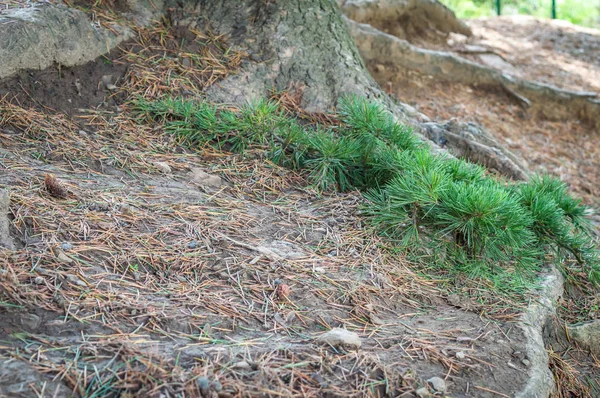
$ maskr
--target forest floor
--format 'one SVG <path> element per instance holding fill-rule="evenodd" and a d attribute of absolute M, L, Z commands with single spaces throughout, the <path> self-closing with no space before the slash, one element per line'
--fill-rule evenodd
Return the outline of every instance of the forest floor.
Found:
<path fill-rule="evenodd" d="M 484 126 L 488 132 L 523 161 L 531 171 L 556 175 L 564 181 L 590 206 L 595 209 L 596 224 L 600 226 L 600 131 L 574 118 L 570 120 L 549 120 L 530 113 L 505 92 L 482 87 L 445 82 L 413 71 L 388 69 L 369 64 L 371 72 L 380 84 L 402 101 L 410 104 L 433 120 L 441 121 L 452 119 L 474 123 Z M 547 20 L 524 16 L 507 17 L 466 20 L 475 35 L 471 37 L 452 35 L 446 40 L 413 40 L 415 44 L 427 48 L 451 52 L 475 62 L 509 74 L 571 90 L 600 92 L 600 31 L 573 25 L 567 22 Z M 566 322 L 574 323 L 600 318 L 600 298 L 595 289 L 567 284 L 567 294 L 559 306 L 559 318 L 548 335 L 565 334 L 560 325 Z M 596 386 L 591 396 L 599 395 L 600 363 L 597 358 L 584 355 L 579 351 L 570 351 L 565 344 L 549 338 L 548 349 L 561 352 L 555 358 L 563 358 L 580 370 L 579 377 L 595 380 Z"/>
<path fill-rule="evenodd" d="M 189 150 L 161 128 L 138 121 L 126 102 L 137 95 L 152 97 L 162 94 L 194 96 L 238 67 L 241 55 L 227 52 L 226 44 L 204 32 L 155 25 L 119 50 L 83 66 L 22 73 L 0 83 L 0 187 L 10 190 L 11 232 L 17 250 L 0 252 L 0 396 L 165 397 L 184 396 L 411 396 L 432 377 L 444 379 L 448 397 L 512 397 L 526 381 L 529 362 L 523 354 L 524 335 L 514 324 L 524 305 L 501 296 L 490 297 L 485 290 L 450 292 L 414 270 L 411 264 L 387 250 L 386 243 L 364 228 L 358 210 L 361 194 L 318 195 L 307 187 L 306 177 L 267 163 L 257 153 L 243 158 L 211 149 Z M 575 121 L 553 122 L 534 119 L 503 95 L 433 81 L 425 76 L 400 73 L 387 77 L 399 96 L 433 119 L 459 118 L 480 123 L 536 169 L 559 175 L 591 204 L 599 205 L 597 133 Z M 362 343 L 358 350 L 320 344 L 315 339 L 336 326 L 358 334 Z M 589 357 L 556 358 L 562 370 Z M 600 391 L 598 381 L 590 380 L 584 393 L 591 397 Z M 582 364 L 598 376 L 600 367 L 597 361 Z M 480 27 L 494 31 L 490 21 Z"/>

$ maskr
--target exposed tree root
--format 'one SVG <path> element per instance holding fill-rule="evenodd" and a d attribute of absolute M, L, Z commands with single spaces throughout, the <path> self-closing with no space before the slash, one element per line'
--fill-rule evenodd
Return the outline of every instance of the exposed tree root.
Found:
<path fill-rule="evenodd" d="M 510 152 L 502 149 L 501 145 L 486 133 L 478 126 L 473 124 L 461 123 L 454 121 L 450 121 L 442 124 L 438 123 L 425 123 L 421 125 L 421 133 L 426 137 L 441 146 L 450 148 L 452 153 L 456 156 L 464 158 L 476 163 L 484 165 L 489 169 L 493 169 L 510 178 L 517 180 L 526 180 L 527 176 L 526 167 Z"/>
<path fill-rule="evenodd" d="M 468 36 L 472 35 L 471 28 L 455 17 L 454 13 L 437 0 L 347 0 L 341 2 L 341 8 L 345 15 L 356 22 L 368 24 L 380 30 L 400 38 L 409 38 L 416 34 L 422 35 L 434 32 L 444 34 L 453 32 Z"/>
<path fill-rule="evenodd" d="M 423 49 L 415 46 L 407 41 L 380 31 L 369 25 L 363 24 L 347 19 L 350 31 L 365 62 L 387 63 L 399 67 L 414 70 L 449 81 L 504 90 L 523 106 L 529 108 L 533 112 L 549 119 L 564 119 L 576 117 L 600 127 L 600 99 L 595 92 L 580 92 L 561 89 L 551 85 L 520 79 L 462 58 L 447 52 Z"/>

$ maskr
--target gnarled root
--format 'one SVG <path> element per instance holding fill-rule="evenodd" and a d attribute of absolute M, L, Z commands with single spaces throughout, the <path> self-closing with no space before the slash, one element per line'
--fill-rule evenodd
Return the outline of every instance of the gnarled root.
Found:
<path fill-rule="evenodd" d="M 365 63 L 375 62 L 413 70 L 452 82 L 502 89 L 518 101 L 522 106 L 530 108 L 533 113 L 541 115 L 549 119 L 565 119 L 574 117 L 591 123 L 600 129 L 600 99 L 595 92 L 579 92 L 561 89 L 551 85 L 520 79 L 470 61 L 447 52 L 423 49 L 413 45 L 407 41 L 383 32 L 368 25 L 346 19 L 351 33 Z"/>

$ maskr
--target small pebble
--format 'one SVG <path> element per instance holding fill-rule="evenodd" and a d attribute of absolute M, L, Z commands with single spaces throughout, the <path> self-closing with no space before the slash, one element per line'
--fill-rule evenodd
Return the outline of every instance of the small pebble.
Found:
<path fill-rule="evenodd" d="M 202 376 L 197 379 L 197 383 L 201 393 L 204 397 L 208 397 L 210 384 L 208 377 L 204 376 Z"/>
<path fill-rule="evenodd" d="M 251 365 L 246 361 L 242 361 L 235 363 L 233 366 L 234 369 L 246 370 L 250 370 L 251 369 Z"/>
<path fill-rule="evenodd" d="M 444 393 L 446 390 L 446 386 L 445 382 L 442 378 L 438 377 L 433 377 L 429 379 L 428 378 L 427 383 L 437 392 L 439 392 Z"/>
<path fill-rule="evenodd" d="M 188 243 L 187 247 L 190 249 L 195 249 L 197 248 L 199 244 L 198 241 L 192 241 Z"/>
<path fill-rule="evenodd" d="M 456 358 L 461 360 L 465 359 L 466 356 L 464 352 L 460 351 L 455 353 L 456 357 Z"/>
<path fill-rule="evenodd" d="M 417 389 L 415 393 L 420 398 L 427 398 L 431 397 L 431 395 L 429 391 L 426 387 L 422 387 L 418 389 Z"/>
<path fill-rule="evenodd" d="M 169 174 L 173 171 L 172 170 L 168 163 L 164 162 L 154 162 L 154 166 L 163 173 L 165 174 Z"/>
<path fill-rule="evenodd" d="M 522 359 L 521 362 L 524 366 L 529 367 L 530 365 L 530 361 L 527 359 Z"/>
<path fill-rule="evenodd" d="M 342 328 L 334 328 L 329 331 L 323 334 L 317 338 L 317 342 L 326 344 L 330 345 L 334 347 L 343 346 L 349 346 L 354 348 L 359 349 L 361 345 L 361 341 L 358 335 L 355 333 Z"/>
<path fill-rule="evenodd" d="M 218 392 L 222 391 L 223 388 L 221 383 L 217 381 L 215 381 L 211 383 L 211 385 L 212 389 L 216 392 Z"/>
<path fill-rule="evenodd" d="M 44 279 L 43 277 L 39 276 L 38 276 L 34 279 L 34 283 L 38 285 L 39 285 L 43 284 L 45 280 Z"/>
<path fill-rule="evenodd" d="M 65 251 L 68 251 L 72 249 L 73 247 L 71 243 L 67 242 L 61 244 L 61 249 Z"/>

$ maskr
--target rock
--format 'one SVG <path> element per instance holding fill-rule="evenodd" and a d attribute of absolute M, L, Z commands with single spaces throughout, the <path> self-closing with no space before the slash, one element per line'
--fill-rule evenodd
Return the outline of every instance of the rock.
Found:
<path fill-rule="evenodd" d="M 326 387 L 328 383 L 326 381 L 319 373 L 316 372 L 311 375 L 311 379 L 315 381 L 317 383 L 322 387 Z"/>
<path fill-rule="evenodd" d="M 385 70 L 385 66 L 381 64 L 377 64 L 375 67 L 375 71 L 378 73 L 383 73 Z"/>
<path fill-rule="evenodd" d="M 223 183 L 220 177 L 206 173 L 202 169 L 198 168 L 192 168 L 191 173 L 192 182 L 193 182 L 203 186 L 216 187 L 214 188 L 220 187 Z"/>
<path fill-rule="evenodd" d="M 189 250 L 190 249 L 196 249 L 199 245 L 198 241 L 194 241 L 196 240 L 189 242 L 187 246 Z"/>
<path fill-rule="evenodd" d="M 109 74 L 110 75 L 104 75 L 101 77 L 101 81 L 105 88 L 106 87 L 109 85 L 113 84 L 113 76 Z"/>
<path fill-rule="evenodd" d="M 31 330 L 36 330 L 40 325 L 41 321 L 40 317 L 34 314 L 22 314 L 20 318 L 20 323 L 28 329 Z"/>
<path fill-rule="evenodd" d="M 73 245 L 71 243 L 67 242 L 61 244 L 61 249 L 65 251 L 68 251 L 72 249 L 73 247 Z"/>
<path fill-rule="evenodd" d="M 442 378 L 438 377 L 433 377 L 429 379 L 428 378 L 427 382 L 432 388 L 433 390 L 437 392 L 444 393 L 446 390 L 446 386 L 445 382 Z"/>
<path fill-rule="evenodd" d="M 464 352 L 460 351 L 458 352 L 456 352 L 455 356 L 457 357 L 455 358 L 462 360 L 466 358 L 466 354 Z"/>
<path fill-rule="evenodd" d="M 527 359 L 522 359 L 521 362 L 524 366 L 529 367 L 530 365 L 530 361 Z"/>
<path fill-rule="evenodd" d="M 417 389 L 415 393 L 420 398 L 430 398 L 431 396 L 430 392 L 429 391 L 426 387 L 422 387 L 418 389 Z"/>
<path fill-rule="evenodd" d="M 591 353 L 595 355 L 600 355 L 600 320 L 596 320 L 586 323 L 568 326 L 568 330 L 569 336 L 583 348 L 590 350 Z"/>
<path fill-rule="evenodd" d="M 43 277 L 39 276 L 38 276 L 34 279 L 34 283 L 38 285 L 40 285 L 44 283 L 45 279 Z"/>
<path fill-rule="evenodd" d="M 218 392 L 222 391 L 223 388 L 221 383 L 217 381 L 215 381 L 211 383 L 210 386 L 212 389 L 213 390 L 218 393 Z"/>
<path fill-rule="evenodd" d="M 233 363 L 233 367 L 234 369 L 245 370 L 249 370 L 251 369 L 251 365 L 246 361 L 241 361 L 234 364 Z"/>
<path fill-rule="evenodd" d="M 183 66 L 187 68 L 191 67 L 192 63 L 190 59 L 186 57 L 185 57 L 181 59 L 182 66 Z"/>
<path fill-rule="evenodd" d="M 200 390 L 201 394 L 204 398 L 209 396 L 210 384 L 208 377 L 204 376 L 202 376 L 197 379 L 197 383 Z"/>
<path fill-rule="evenodd" d="M 5 189 L 0 189 L 0 248 L 4 248 L 10 250 L 15 250 L 14 244 L 10 235 L 10 222 L 8 216 L 9 211 L 10 199 L 9 192 Z"/>
<path fill-rule="evenodd" d="M 62 250 L 57 248 L 57 249 L 54 250 L 54 253 L 58 261 L 64 263 L 69 264 L 73 262 L 73 259 L 72 259 L 65 254 Z"/>
<path fill-rule="evenodd" d="M 76 275 L 70 274 L 66 274 L 66 279 L 70 282 L 78 286 L 83 287 L 87 287 L 87 284 Z"/>
<path fill-rule="evenodd" d="M 361 341 L 358 335 L 355 333 L 342 328 L 334 328 L 322 335 L 317 338 L 317 342 L 321 343 L 328 344 L 334 347 L 345 346 L 354 348 L 358 349 L 361 345 Z"/>
<path fill-rule="evenodd" d="M 165 162 L 154 162 L 154 166 L 158 169 L 163 173 L 166 174 L 170 174 L 172 171 L 171 167 Z"/>
<path fill-rule="evenodd" d="M 279 240 L 274 240 L 264 244 L 263 247 L 267 248 L 277 255 L 283 258 L 292 258 L 290 259 L 306 257 L 306 253 L 305 253 L 299 248 L 297 246 L 290 242 Z"/>

